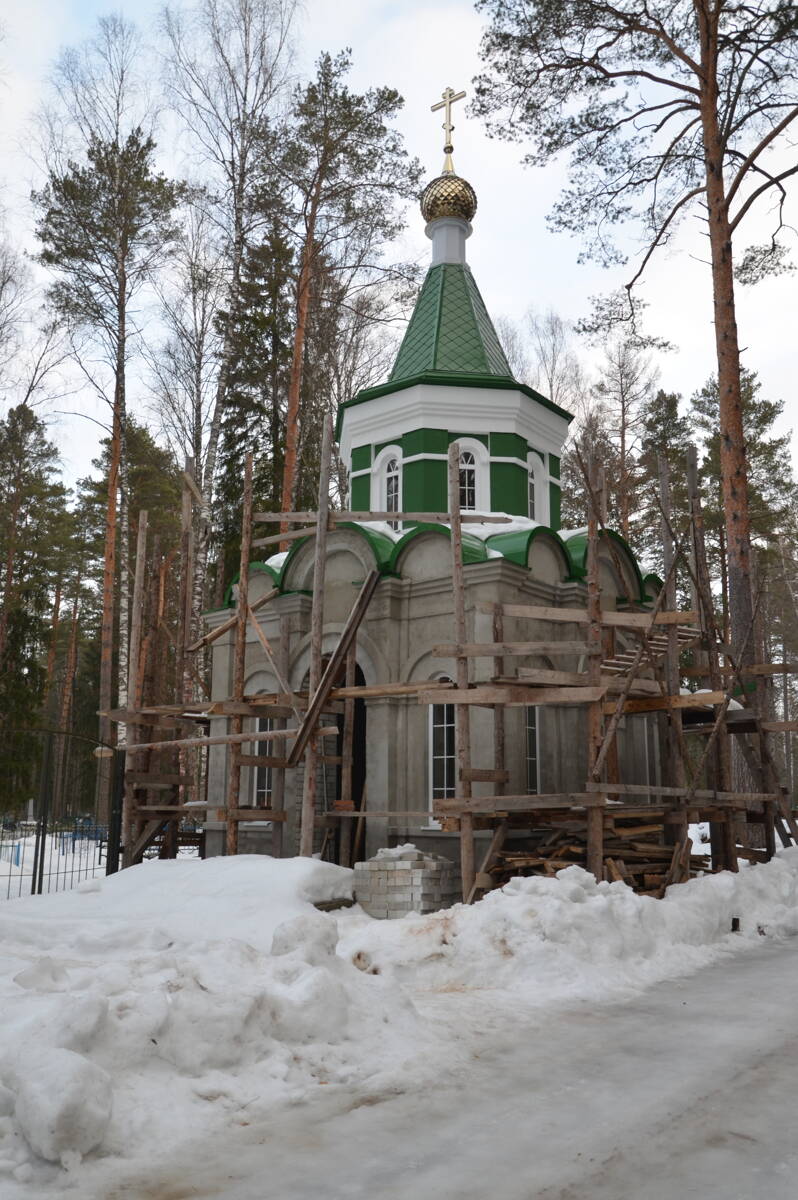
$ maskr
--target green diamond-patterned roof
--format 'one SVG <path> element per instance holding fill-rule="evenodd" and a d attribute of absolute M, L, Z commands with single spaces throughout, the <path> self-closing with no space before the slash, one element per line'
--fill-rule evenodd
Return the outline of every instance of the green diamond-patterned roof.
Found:
<path fill-rule="evenodd" d="M 391 382 L 435 371 L 448 374 L 512 376 L 512 372 L 471 272 L 466 264 L 440 264 L 429 269 L 390 377 Z"/>

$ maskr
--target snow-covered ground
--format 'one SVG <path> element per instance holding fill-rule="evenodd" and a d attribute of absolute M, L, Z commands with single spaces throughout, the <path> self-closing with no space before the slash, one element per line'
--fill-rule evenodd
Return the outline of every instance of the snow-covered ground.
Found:
<path fill-rule="evenodd" d="M 0 909 L 0 1190 L 3 1200 L 220 1197 L 433 1198 L 518 1200 L 689 1196 L 786 1200 L 796 1192 L 789 1123 L 798 1053 L 792 1012 L 798 969 L 798 849 L 766 865 L 696 880 L 655 901 L 570 867 L 555 878 L 518 879 L 475 906 L 392 922 L 373 921 L 356 908 L 321 913 L 313 905 L 351 894 L 351 873 L 320 862 L 256 857 L 149 863 L 68 893 L 9 902 Z"/>

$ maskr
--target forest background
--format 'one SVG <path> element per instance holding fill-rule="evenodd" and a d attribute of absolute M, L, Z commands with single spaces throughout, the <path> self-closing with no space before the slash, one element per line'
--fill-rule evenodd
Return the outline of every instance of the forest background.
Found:
<path fill-rule="evenodd" d="M 153 564 L 162 566 L 161 681 L 173 687 L 177 596 L 168 570 L 179 550 L 181 473 L 188 460 L 202 500 L 195 508 L 191 635 L 200 633 L 202 610 L 222 604 L 238 558 L 238 520 L 244 453 L 254 451 L 256 508 L 267 511 L 314 506 L 322 418 L 355 391 L 385 378 L 421 276 L 424 258 L 403 230 L 423 177 L 399 130 L 403 98 L 380 77 L 359 91 L 351 55 L 333 48 L 305 72 L 297 64 L 301 24 L 290 4 L 272 0 L 204 0 L 197 8 L 164 10 L 153 28 L 139 30 L 123 16 L 101 17 L 89 40 L 64 49 L 53 66 L 32 133 L 39 173 L 27 212 L 33 237 L 29 256 L 17 249 L 20 212 L 8 212 L 0 260 L 0 808 L 21 811 L 32 796 L 43 743 L 35 728 L 67 729 L 89 740 L 63 739 L 54 771 L 61 810 L 88 812 L 95 803 L 97 710 L 127 704 L 130 603 L 138 512 L 148 510 Z M 576 414 L 574 434 L 603 463 L 609 484 L 609 518 L 649 567 L 661 570 L 659 518 L 654 492 L 660 454 L 670 463 L 677 527 L 686 517 L 684 466 L 689 443 L 699 447 L 719 618 L 728 620 L 716 381 L 702 375 L 679 395 L 670 382 L 678 356 L 649 318 L 645 337 L 565 318 L 541 303 L 537 285 L 522 304 L 499 318 L 499 330 L 516 375 Z M 796 497 L 782 398 L 765 392 L 749 355 L 743 379 L 752 522 L 769 658 L 794 657 L 798 608 Z M 65 413 L 76 414 L 65 428 L 99 447 L 93 467 L 77 480 L 64 473 L 58 441 Z M 563 526 L 580 527 L 586 518 L 582 481 L 571 450 L 563 462 Z M 338 464 L 333 501 L 346 502 L 346 479 Z M 777 701 L 788 718 L 796 697 L 786 684 Z M 163 145 L 181 144 L 180 172 Z M 201 689 L 206 666 L 200 660 L 190 686 Z M 432 175 L 437 143 L 425 157 L 425 177 Z"/>

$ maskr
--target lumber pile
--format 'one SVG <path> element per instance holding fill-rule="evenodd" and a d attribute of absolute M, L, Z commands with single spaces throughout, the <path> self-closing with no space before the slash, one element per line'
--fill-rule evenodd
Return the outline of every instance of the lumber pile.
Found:
<path fill-rule="evenodd" d="M 608 822 L 604 832 L 603 846 L 604 880 L 623 882 L 641 894 L 658 895 L 671 883 L 685 881 L 710 870 L 709 852 L 703 854 L 700 847 L 695 852 L 689 839 L 674 846 L 665 843 L 663 821 L 632 817 Z M 501 886 L 514 876 L 542 875 L 551 876 L 571 865 L 587 867 L 587 833 L 584 821 L 561 818 L 552 819 L 548 828 L 539 829 L 524 839 L 523 845 L 514 844 L 503 848 L 488 869 L 493 887 Z"/>

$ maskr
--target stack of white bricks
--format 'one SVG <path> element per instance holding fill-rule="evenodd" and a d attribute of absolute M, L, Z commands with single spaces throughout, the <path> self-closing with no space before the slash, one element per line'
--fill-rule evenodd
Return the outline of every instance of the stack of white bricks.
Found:
<path fill-rule="evenodd" d="M 380 850 L 373 859 L 355 864 L 354 891 L 356 900 L 370 916 L 378 918 L 397 918 L 412 912 L 427 913 L 448 907 L 462 899 L 459 874 L 451 861 L 441 856 L 423 852 L 410 844 L 390 850 Z"/>

